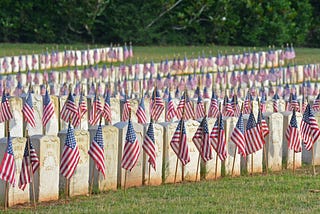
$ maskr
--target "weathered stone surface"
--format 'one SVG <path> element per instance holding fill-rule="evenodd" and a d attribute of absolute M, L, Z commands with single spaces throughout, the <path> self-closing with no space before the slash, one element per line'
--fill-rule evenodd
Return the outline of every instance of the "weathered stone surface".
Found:
<path fill-rule="evenodd" d="M 20 175 L 24 151 L 26 140 L 26 138 L 19 137 L 17 138 L 12 138 L 12 142 L 14 155 L 14 158 L 16 169 L 15 175 L 16 185 L 15 187 L 10 186 L 9 188 L 8 199 L 8 205 L 11 206 L 17 204 L 29 202 L 29 185 L 27 185 L 24 191 L 18 188 L 19 177 Z M 3 158 L 5 151 L 6 153 L 7 145 L 7 138 L 1 138 L 0 141 L 0 157 Z M 0 180 L 0 196 L 1 204 L 3 204 L 4 200 L 5 186 L 5 182 L 2 180 Z"/>
<path fill-rule="evenodd" d="M 37 201 L 42 201 L 59 200 L 59 178 L 60 156 L 60 139 L 56 136 L 50 136 L 48 135 L 44 136 L 40 135 L 36 135 L 31 137 L 32 144 L 37 152 L 40 163 L 40 168 L 35 172 L 34 176 L 35 196 Z M 32 191 L 31 191 L 31 199 L 33 198 Z"/>
<path fill-rule="evenodd" d="M 88 156 L 89 144 L 90 137 L 88 131 L 76 129 L 74 132 L 75 138 L 79 149 L 80 155 L 80 159 L 76 169 L 73 176 L 70 178 L 69 185 L 69 190 L 70 196 L 81 195 L 85 195 L 88 193 L 89 170 L 89 154 Z M 61 156 L 63 152 L 63 149 L 65 145 L 66 135 L 67 134 L 66 130 L 62 130 L 64 131 L 60 131 L 58 135 L 60 139 L 60 159 L 61 161 Z M 59 187 L 61 191 L 65 191 L 65 185 L 66 179 L 60 173 Z"/>
<path fill-rule="evenodd" d="M 282 169 L 282 160 L 283 142 L 282 144 L 283 136 L 283 115 L 280 113 L 272 113 L 268 115 L 267 116 L 267 121 L 269 129 L 269 133 L 265 140 L 266 140 L 266 148 L 268 167 L 270 169 L 273 171 L 281 171 Z"/>
<path fill-rule="evenodd" d="M 105 171 L 106 177 L 104 178 L 102 174 L 97 172 L 98 171 L 94 165 L 94 161 L 90 158 L 90 170 L 89 179 L 91 185 L 92 173 L 92 169 L 94 169 L 94 181 L 93 185 L 101 191 L 112 190 L 117 190 L 117 182 L 118 160 L 118 148 L 119 136 L 118 129 L 111 125 L 106 125 L 108 126 L 103 126 L 102 130 L 104 145 Z M 90 143 L 92 142 L 97 130 L 97 126 L 92 128 L 88 131 L 90 131 Z"/>
<path fill-rule="evenodd" d="M 301 167 L 302 161 L 302 152 L 296 153 L 294 155 L 294 151 L 289 149 L 288 148 L 288 142 L 285 135 L 287 129 L 290 123 L 291 118 L 292 116 L 292 112 L 286 111 L 287 112 L 282 112 L 283 116 L 283 130 L 282 151 L 283 161 L 285 164 L 284 168 L 285 167 L 288 169 L 292 169 L 293 167 L 293 158 L 295 155 L 295 168 L 297 168 Z M 296 116 L 298 128 L 300 128 L 301 121 L 302 119 L 302 115 L 298 112 L 296 112 Z"/>
<path fill-rule="evenodd" d="M 139 186 L 143 185 L 142 184 L 142 169 L 143 161 L 142 144 L 144 136 L 143 126 L 140 124 L 136 123 L 132 123 L 140 146 L 140 154 L 137 162 L 135 167 L 130 171 L 127 171 L 127 172 L 126 187 Z M 119 129 L 118 160 L 118 187 L 124 187 L 125 176 L 126 172 L 122 167 L 121 169 L 121 163 L 125 141 L 128 123 L 126 122 L 119 122 L 114 125 L 115 127 Z"/>
<path fill-rule="evenodd" d="M 154 130 L 155 145 L 156 153 L 156 170 L 151 167 L 149 167 L 149 163 L 148 162 L 149 157 L 144 151 L 143 154 L 143 183 L 146 185 L 160 185 L 162 182 L 162 171 L 163 155 L 163 151 L 164 131 L 163 126 L 162 126 L 158 124 L 153 124 Z M 146 134 L 148 126 L 145 126 L 145 134 Z M 150 183 L 149 180 L 149 168 L 150 170 Z"/>

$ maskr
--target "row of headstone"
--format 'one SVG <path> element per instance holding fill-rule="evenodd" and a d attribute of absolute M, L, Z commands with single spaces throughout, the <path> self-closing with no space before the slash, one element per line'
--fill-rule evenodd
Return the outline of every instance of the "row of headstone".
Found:
<path fill-rule="evenodd" d="M 230 135 L 236 124 L 238 118 L 230 117 L 225 119 L 225 131 L 228 155 L 226 160 L 222 163 L 216 156 L 215 151 L 213 159 L 205 163 L 201 161 L 198 167 L 199 153 L 191 140 L 199 125 L 199 121 L 189 120 L 185 122 L 187 141 L 191 161 L 184 167 L 177 161 L 177 157 L 169 145 L 177 125 L 176 121 L 172 123 L 154 123 L 154 130 L 156 154 L 156 171 L 151 168 L 149 180 L 149 168 L 146 155 L 141 148 L 147 127 L 133 122 L 133 125 L 141 150 L 137 164 L 132 170 L 127 172 L 126 187 L 161 184 L 185 181 L 193 181 L 202 179 L 211 180 L 226 175 L 231 175 L 233 161 L 235 161 L 233 175 L 239 176 L 244 171 L 250 172 L 253 168 L 253 173 L 261 173 L 266 160 L 269 168 L 273 171 L 280 171 L 284 168 L 291 169 L 295 162 L 295 168 L 301 167 L 302 162 L 311 163 L 312 153 L 305 150 L 301 153 L 296 153 L 293 163 L 293 152 L 288 149 L 285 133 L 292 114 L 291 112 L 265 114 L 270 131 L 270 135 L 266 137 L 265 152 L 261 150 L 244 158 L 236 152 L 235 145 L 230 139 Z M 113 125 L 105 125 L 102 130 L 105 147 L 104 152 L 105 158 L 106 174 L 105 178 L 97 171 L 93 164 L 93 160 L 89 158 L 88 150 L 98 127 L 91 127 L 89 131 L 76 129 L 75 136 L 80 152 L 80 161 L 73 176 L 70 180 L 69 184 L 70 196 L 88 194 L 92 176 L 94 174 L 93 187 L 101 191 L 120 189 L 124 187 L 125 175 L 125 170 L 121 168 L 121 161 L 128 123 L 120 122 Z M 59 132 L 58 136 L 46 135 L 35 135 L 30 138 L 36 150 L 40 161 L 40 168 L 34 175 L 35 196 L 37 201 L 57 200 L 60 194 L 64 194 L 65 186 L 65 179 L 59 172 L 60 161 L 66 136 L 66 129 Z M 9 206 L 20 203 L 29 202 L 31 189 L 28 185 L 25 191 L 10 187 L 9 194 Z M 19 177 L 20 170 L 26 139 L 21 137 L 17 137 L 12 139 L 17 170 L 15 176 Z M 320 150 L 317 142 L 314 147 L 315 164 L 320 165 Z M 1 138 L 0 143 L 0 157 L 2 157 L 6 149 L 6 138 Z M 0 181 L 0 200 L 4 201 L 4 183 Z M 213 127 L 216 119 L 208 118 L 209 131 Z M 297 113 L 298 124 L 300 124 L 303 115 Z M 316 119 L 320 124 L 320 114 L 316 114 Z M 253 158 L 253 167 L 251 167 L 251 158 Z M 245 116 L 245 124 L 249 118 Z M 178 167 L 175 175 L 176 162 Z"/>
<path fill-rule="evenodd" d="M 24 130 L 28 129 L 30 136 L 35 135 L 57 135 L 59 131 L 63 130 L 67 128 L 67 123 L 60 119 L 60 113 L 67 98 L 67 96 L 63 96 L 59 97 L 55 96 L 49 96 L 54 106 L 54 113 L 52 118 L 44 128 L 42 124 L 43 110 L 43 99 L 41 95 L 32 94 L 32 98 L 36 127 L 31 127 L 23 121 L 22 108 L 26 98 L 25 96 L 19 97 L 11 97 L 9 100 L 11 108 L 14 117 L 9 121 L 9 128 L 13 137 L 21 137 L 25 136 Z M 121 121 L 124 102 L 116 98 L 111 98 L 110 103 L 112 115 L 112 124 L 114 124 Z M 81 124 L 78 128 L 88 130 L 91 126 L 89 123 L 89 115 L 92 109 L 93 97 L 88 97 L 86 101 L 88 110 L 81 120 Z M 136 114 L 140 100 L 131 98 L 130 103 L 132 111 L 132 122 L 138 122 L 138 118 Z M 144 99 L 145 110 L 147 121 L 150 121 L 150 101 L 149 97 Z M 273 100 L 266 100 L 266 113 L 273 113 Z M 286 109 L 286 104 L 285 100 L 281 99 L 278 102 L 278 106 L 279 112 L 284 112 Z M 165 116 L 167 108 L 164 109 L 157 122 L 166 122 Z M 205 108 L 207 114 L 208 112 L 211 100 L 209 99 L 204 99 L 203 101 Z M 258 101 L 252 101 L 253 105 L 254 115 L 258 114 Z M 4 137 L 4 123 L 0 123 L 0 137 Z M 180 100 L 180 99 L 173 98 L 173 101 L 176 109 Z M 194 107 L 194 112 L 196 111 L 197 99 L 191 99 Z M 76 106 L 78 107 L 79 97 L 78 95 L 75 99 Z M 238 105 L 241 106 L 243 102 L 243 99 L 238 99 Z M 101 102 L 103 106 L 105 102 L 101 96 Z M 103 118 L 102 120 L 102 124 L 106 124 Z M 176 116 L 172 121 L 177 121 Z M 165 102 L 166 106 L 169 103 Z"/>
<path fill-rule="evenodd" d="M 117 46 L 119 47 L 107 47 L 91 49 L 83 50 L 68 50 L 57 52 L 59 51 L 52 51 L 48 50 L 42 54 L 35 54 L 15 56 L 3 57 L 0 58 L 0 73 L 15 73 L 19 71 L 36 70 L 41 70 L 71 66 L 81 66 L 90 65 L 102 62 L 121 62 L 124 60 L 123 51 L 123 47 Z M 116 59 L 113 54 L 117 55 Z"/>

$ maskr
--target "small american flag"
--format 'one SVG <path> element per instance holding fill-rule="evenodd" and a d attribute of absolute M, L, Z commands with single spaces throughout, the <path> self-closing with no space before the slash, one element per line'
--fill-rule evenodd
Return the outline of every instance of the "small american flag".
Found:
<path fill-rule="evenodd" d="M 9 183 L 13 186 L 15 186 L 15 173 L 16 169 L 15 165 L 13 148 L 12 145 L 12 141 L 10 135 L 8 137 L 8 143 L 7 148 L 1 163 L 0 168 L 0 179 Z"/>
<path fill-rule="evenodd" d="M 78 111 L 79 119 L 83 118 L 83 117 L 87 112 L 87 106 L 85 100 L 82 98 L 84 97 L 82 92 L 81 94 L 80 92 L 79 105 Z"/>
<path fill-rule="evenodd" d="M 44 95 L 43 102 L 43 116 L 42 121 L 44 128 L 53 116 L 54 114 L 54 107 L 52 101 L 51 103 L 50 97 L 47 90 L 46 89 L 45 97 Z"/>
<path fill-rule="evenodd" d="M 72 95 L 70 91 L 69 94 L 68 98 L 64 104 L 64 105 L 60 113 L 61 119 L 65 121 L 65 122 L 69 122 L 71 118 L 71 124 L 74 126 L 78 126 L 80 122 L 79 111 L 76 106 L 75 103 L 73 95 Z"/>
<path fill-rule="evenodd" d="M 318 124 L 316 120 L 313 112 L 310 106 L 310 104 L 308 104 L 305 111 L 303 115 L 303 118 L 301 122 L 301 136 L 307 150 L 311 150 L 313 146 L 313 145 L 318 139 L 320 135 L 320 130 L 318 126 Z"/>
<path fill-rule="evenodd" d="M 27 137 L 27 141 L 25 146 L 24 155 L 22 161 L 21 171 L 20 174 L 18 186 L 20 189 L 24 191 L 26 186 L 30 183 L 35 181 L 31 181 L 31 178 L 30 173 L 34 174 L 36 171 L 40 166 L 40 162 L 38 158 L 37 154 L 31 142 L 29 137 Z M 30 165 L 31 163 L 32 171 L 33 172 L 30 172 Z M 29 142 L 30 144 L 30 157 L 29 154 Z"/>
<path fill-rule="evenodd" d="M 186 93 L 182 96 L 177 108 L 176 115 L 178 118 L 178 119 L 186 119 L 184 120 L 192 119 L 194 118 L 194 114 L 192 101 L 191 101 Z M 183 116 L 183 111 L 185 111 L 185 113 L 184 118 L 182 118 Z"/>
<path fill-rule="evenodd" d="M 238 104 L 237 94 L 236 96 L 235 94 L 232 98 L 231 103 L 233 111 L 233 116 L 238 117 L 240 114 L 240 108 Z"/>
<path fill-rule="evenodd" d="M 174 104 L 172 99 L 171 98 L 171 94 L 169 91 L 167 109 L 166 114 L 167 112 L 166 117 L 166 121 L 169 122 L 176 116 L 176 112 Z"/>
<path fill-rule="evenodd" d="M 208 117 L 215 118 L 218 116 L 219 112 L 218 100 L 217 99 L 213 91 L 212 92 L 212 96 L 209 109 L 208 113 Z"/>
<path fill-rule="evenodd" d="M 171 140 L 170 145 L 173 150 L 181 162 L 183 166 L 190 162 L 189 150 L 187 142 L 187 138 L 186 134 L 185 125 L 183 120 L 180 120 L 175 132 Z"/>
<path fill-rule="evenodd" d="M 96 92 L 94 99 L 92 109 L 90 113 L 90 118 L 89 122 L 91 126 L 93 126 L 97 124 L 101 117 L 103 112 L 103 107 L 100 100 L 99 96 L 98 96 Z"/>
<path fill-rule="evenodd" d="M 138 160 L 140 152 L 140 146 L 133 127 L 131 120 L 129 119 L 127 132 L 126 134 L 126 138 L 124 147 L 123 152 L 121 163 L 121 167 L 127 170 L 131 171 L 136 164 Z"/>
<path fill-rule="evenodd" d="M 314 109 L 312 110 L 316 112 L 320 111 L 320 93 L 319 93 L 314 101 L 312 108 Z"/>
<path fill-rule="evenodd" d="M 26 122 L 31 125 L 30 126 L 34 128 L 35 126 L 35 119 L 33 105 L 32 100 L 32 96 L 30 92 L 30 90 L 27 95 L 27 97 L 22 109 L 22 111 L 24 118 L 25 122 Z"/>
<path fill-rule="evenodd" d="M 251 110 L 251 101 L 249 93 L 248 93 L 246 97 L 244 102 L 244 106 L 243 113 L 246 114 L 250 114 Z"/>
<path fill-rule="evenodd" d="M 231 134 L 230 140 L 237 146 L 239 154 L 241 154 L 244 158 L 246 155 L 246 148 L 244 132 L 244 125 L 242 113 L 241 112 L 237 122 L 236 126 Z"/>
<path fill-rule="evenodd" d="M 6 95 L 5 90 L 3 90 L 2 101 L 1 100 L 0 113 L 0 122 L 4 122 L 9 120 L 13 118 L 13 116 L 8 99 L 8 97 Z"/>
<path fill-rule="evenodd" d="M 105 101 L 103 111 L 103 115 L 102 115 L 105 119 L 107 121 L 111 124 L 112 122 L 111 104 L 110 103 L 110 94 L 107 92 L 105 99 Z"/>
<path fill-rule="evenodd" d="M 285 135 L 288 142 L 288 148 L 292 150 L 297 153 L 302 151 L 302 149 L 300 137 L 300 132 L 297 125 L 296 112 L 294 109 L 290 122 L 290 123 L 286 130 L 286 135 Z"/>
<path fill-rule="evenodd" d="M 266 111 L 266 101 L 265 103 L 266 99 L 262 94 L 260 101 L 260 109 L 262 113 L 265 113 Z"/>
<path fill-rule="evenodd" d="M 264 118 L 264 117 L 262 113 L 260 108 L 258 115 L 257 125 L 259 128 L 261 132 L 263 137 L 265 138 L 269 133 L 269 130 L 268 125 L 265 119 Z"/>
<path fill-rule="evenodd" d="M 278 104 L 278 100 L 280 99 L 278 94 L 276 93 L 273 97 L 273 112 L 278 112 L 279 111 Z"/>
<path fill-rule="evenodd" d="M 227 157 L 226 142 L 224 128 L 224 124 L 222 118 L 222 114 L 220 113 L 211 132 L 210 136 L 211 142 L 212 147 L 214 148 L 221 161 L 224 161 Z"/>
<path fill-rule="evenodd" d="M 150 122 L 147 132 L 144 139 L 142 147 L 145 152 L 148 156 L 149 157 L 148 162 L 154 169 L 155 171 L 156 169 L 156 149 L 155 145 L 154 130 L 153 124 L 154 123 Z"/>
<path fill-rule="evenodd" d="M 99 125 L 96 134 L 90 146 L 88 153 L 95 163 L 95 165 L 98 171 L 102 173 L 105 178 L 105 171 L 106 167 L 105 166 L 104 149 L 104 145 L 102 131 L 102 127 L 100 123 Z"/>
<path fill-rule="evenodd" d="M 155 120 L 153 121 L 157 121 L 162 113 L 164 109 L 164 103 L 161 97 L 160 96 L 159 92 L 156 87 L 155 90 L 154 88 L 155 92 L 154 91 L 151 102 L 151 117 Z"/>
<path fill-rule="evenodd" d="M 124 105 L 123 103 L 122 121 L 124 122 L 128 120 L 129 118 L 129 114 L 131 110 L 131 107 L 130 102 L 126 97 L 125 95 Z"/>
<path fill-rule="evenodd" d="M 60 172 L 65 178 L 70 179 L 74 173 L 75 170 L 79 162 L 80 158 L 80 154 L 76 141 L 74 134 L 74 130 L 72 127 L 70 123 L 69 124 L 65 143 L 61 157 L 60 170 Z"/>
<path fill-rule="evenodd" d="M 228 117 L 232 117 L 234 114 L 233 108 L 232 105 L 229 100 L 227 96 L 225 96 L 224 103 L 224 108 L 223 110 L 224 116 Z"/>
<path fill-rule="evenodd" d="M 136 115 L 138 119 L 138 123 L 142 124 L 146 124 L 147 122 L 147 120 L 145 110 L 144 100 L 144 96 L 142 97 L 137 110 Z"/>
<path fill-rule="evenodd" d="M 210 141 L 209 131 L 208 128 L 207 117 L 204 117 L 197 130 L 195 134 L 192 139 L 192 140 L 194 143 L 200 154 L 203 161 L 206 162 L 212 159 L 213 158 L 212 149 Z"/>
<path fill-rule="evenodd" d="M 261 149 L 265 143 L 265 142 L 256 123 L 254 116 L 252 111 L 251 110 L 247 124 L 245 132 L 246 151 L 246 155 L 251 154 Z"/>
<path fill-rule="evenodd" d="M 204 105 L 201 97 L 200 92 L 199 93 L 197 104 L 195 118 L 196 119 L 204 118 L 206 114 L 205 111 Z"/>

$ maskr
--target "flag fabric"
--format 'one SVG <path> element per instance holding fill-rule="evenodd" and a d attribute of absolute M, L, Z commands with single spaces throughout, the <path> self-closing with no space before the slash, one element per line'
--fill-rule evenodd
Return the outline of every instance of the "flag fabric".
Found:
<path fill-rule="evenodd" d="M 239 106 L 238 104 L 237 95 L 234 95 L 232 98 L 231 103 L 233 111 L 233 116 L 238 117 L 240 115 L 240 111 L 241 111 Z"/>
<path fill-rule="evenodd" d="M 0 122 L 4 122 L 9 120 L 13 118 L 13 116 L 8 99 L 8 98 L 5 93 L 5 90 L 3 90 L 2 101 L 1 100 L 0 113 Z"/>
<path fill-rule="evenodd" d="M 69 122 L 67 133 L 65 144 L 63 150 L 61 157 L 60 168 L 60 172 L 65 178 L 70 179 L 73 175 L 78 164 L 80 159 L 80 154 L 76 141 L 74 134 L 74 130 Z"/>
<path fill-rule="evenodd" d="M 171 97 L 171 93 L 169 91 L 167 107 L 166 116 L 166 121 L 169 122 L 176 116 L 176 112 L 175 108 L 174 103 Z"/>
<path fill-rule="evenodd" d="M 215 92 L 212 92 L 212 96 L 209 109 L 208 113 L 208 117 L 215 118 L 217 117 L 219 112 L 219 108 L 218 101 L 214 93 Z"/>
<path fill-rule="evenodd" d="M 310 104 L 308 104 L 305 111 L 303 115 L 303 118 L 301 122 L 301 136 L 307 150 L 311 150 L 313 146 L 313 145 L 318 139 L 320 135 L 320 130 L 318 126 L 318 124 L 315 118 L 313 111 L 310 106 Z"/>
<path fill-rule="evenodd" d="M 230 138 L 232 142 L 236 145 L 238 149 L 238 153 L 242 155 L 241 156 L 245 157 L 246 155 L 246 148 L 244 132 L 244 127 L 243 116 L 241 112 L 237 122 L 236 126 L 231 134 Z"/>
<path fill-rule="evenodd" d="M 245 99 L 243 109 L 243 113 L 246 114 L 250 114 L 251 110 L 251 101 L 249 93 L 248 94 Z"/>
<path fill-rule="evenodd" d="M 129 119 L 128 125 L 123 153 L 121 163 L 121 167 L 127 170 L 131 171 L 136 164 L 137 163 L 140 152 L 140 146 L 133 127 L 131 120 Z"/>
<path fill-rule="evenodd" d="M 222 114 L 220 113 L 217 120 L 216 121 L 210 135 L 211 143 L 211 144 L 213 148 L 217 153 L 217 156 L 218 154 L 220 160 L 223 161 L 227 158 L 226 142 L 224 128 L 224 124 L 222 118 Z"/>
<path fill-rule="evenodd" d="M 96 92 L 94 99 L 92 109 L 90 113 L 90 117 L 89 122 L 91 126 L 93 126 L 97 124 L 101 117 L 103 112 L 103 107 L 100 100 L 99 96 L 98 96 Z"/>
<path fill-rule="evenodd" d="M 210 141 L 209 131 L 208 127 L 207 118 L 206 115 L 202 120 L 195 134 L 192 139 L 192 140 L 200 154 L 203 161 L 206 162 L 212 159 L 213 158 L 212 149 Z"/>
<path fill-rule="evenodd" d="M 261 132 L 263 137 L 265 138 L 269 133 L 269 130 L 268 125 L 265 119 L 264 118 L 263 114 L 262 113 L 260 108 L 259 110 L 257 124 L 257 125 L 259 128 Z"/>
<path fill-rule="evenodd" d="M 102 173 L 105 179 L 105 171 L 106 167 L 105 167 L 104 148 L 104 144 L 102 132 L 102 127 L 100 123 L 99 125 L 96 134 L 92 142 L 91 143 L 88 153 L 95 163 L 95 165 L 98 171 Z"/>
<path fill-rule="evenodd" d="M 182 96 L 177 108 L 176 115 L 178 119 L 183 119 L 187 120 L 189 119 L 193 119 L 194 117 L 193 105 L 186 93 Z M 184 112 L 185 115 L 183 115 L 183 110 Z M 181 117 L 185 116 L 184 117 L 184 118 Z"/>
<path fill-rule="evenodd" d="M 87 106 L 85 100 L 83 98 L 83 93 L 80 93 L 80 95 L 78 107 L 78 113 L 79 119 L 82 119 L 83 117 L 87 112 Z"/>
<path fill-rule="evenodd" d="M 144 97 L 141 98 L 136 114 L 136 115 L 138 119 L 138 123 L 142 124 L 146 124 L 147 122 L 146 114 L 145 109 L 144 101 Z"/>
<path fill-rule="evenodd" d="M 21 169 L 18 186 L 20 189 L 24 191 L 26 186 L 31 182 L 35 182 L 33 181 L 31 181 L 31 173 L 33 173 L 33 175 L 40 166 L 40 162 L 36 152 L 31 142 L 29 137 L 28 136 L 27 141 L 25 147 L 24 154 L 23 156 Z M 30 162 L 31 164 L 32 172 L 30 172 Z M 29 154 L 29 142 L 30 144 L 30 157 Z"/>
<path fill-rule="evenodd" d="M 262 148 L 265 143 L 263 136 L 261 134 L 259 129 L 257 125 L 252 111 L 251 110 L 247 124 L 245 132 L 246 151 L 247 156 L 248 155 L 254 153 Z"/>
<path fill-rule="evenodd" d="M 153 124 L 154 123 L 150 122 L 149 126 L 144 139 L 142 147 L 145 152 L 148 156 L 149 157 L 148 162 L 154 169 L 155 171 L 156 169 L 156 149 L 155 145 L 154 130 Z"/>
<path fill-rule="evenodd" d="M 195 119 L 197 119 L 204 118 L 206 113 L 205 112 L 204 105 L 200 94 L 199 94 L 197 103 L 196 110 Z"/>
<path fill-rule="evenodd" d="M 225 96 L 224 102 L 223 115 L 227 117 L 232 117 L 234 115 L 234 111 L 232 105 L 229 100 L 227 96 Z"/>
<path fill-rule="evenodd" d="M 111 94 L 107 93 L 105 98 L 104 109 L 103 107 L 103 112 L 102 116 L 106 119 L 104 120 L 108 121 L 111 125 L 112 121 L 111 105 L 110 102 L 110 95 Z"/>
<path fill-rule="evenodd" d="M 6 151 L 3 158 L 1 162 L 0 169 L 0 179 L 7 182 L 13 186 L 14 188 L 15 184 L 15 173 L 16 169 L 15 165 L 13 148 L 12 145 L 12 141 L 10 136 L 8 136 L 8 143 Z"/>
<path fill-rule="evenodd" d="M 312 110 L 316 112 L 320 111 L 320 93 L 319 93 L 314 101 L 312 108 L 314 109 Z"/>
<path fill-rule="evenodd" d="M 181 162 L 183 166 L 190 162 L 189 150 L 187 142 L 187 139 L 185 125 L 183 120 L 180 120 L 176 129 L 171 140 L 170 145 L 173 150 Z"/>
<path fill-rule="evenodd" d="M 62 111 L 61 109 L 60 115 L 61 119 L 65 121 L 65 122 L 69 122 L 71 119 L 71 124 L 76 127 L 77 126 L 79 125 L 80 121 L 79 110 L 77 109 L 73 95 L 69 91 L 69 95 L 66 101 L 63 106 Z"/>
<path fill-rule="evenodd" d="M 123 122 L 127 121 L 129 118 L 129 114 L 131 110 L 131 106 L 129 101 L 126 97 L 125 95 L 124 105 L 123 105 L 122 120 Z"/>
<path fill-rule="evenodd" d="M 302 148 L 300 138 L 300 132 L 297 125 L 296 112 L 295 110 L 294 110 L 289 124 L 286 130 L 286 134 L 285 135 L 288 143 L 288 147 L 291 151 L 292 150 L 297 153 L 302 151 Z"/>
<path fill-rule="evenodd" d="M 46 126 L 49 121 L 50 121 L 54 114 L 54 108 L 53 104 L 50 99 L 50 97 L 47 90 L 46 89 L 45 97 L 44 95 L 43 102 L 43 113 L 42 122 L 44 127 Z"/>
<path fill-rule="evenodd" d="M 276 93 L 273 97 L 273 112 L 278 112 L 279 110 L 278 105 L 279 95 Z"/>
<path fill-rule="evenodd" d="M 36 126 L 35 123 L 34 109 L 33 108 L 32 97 L 30 91 L 29 91 L 27 95 L 26 100 L 23 106 L 22 111 L 24 118 L 25 122 L 27 122 L 30 126 L 34 128 Z"/>
<path fill-rule="evenodd" d="M 155 90 L 154 88 L 155 92 L 154 91 L 151 102 L 151 117 L 155 120 L 153 121 L 157 121 L 162 113 L 164 109 L 164 103 L 161 97 L 160 96 L 159 92 L 156 87 Z"/>

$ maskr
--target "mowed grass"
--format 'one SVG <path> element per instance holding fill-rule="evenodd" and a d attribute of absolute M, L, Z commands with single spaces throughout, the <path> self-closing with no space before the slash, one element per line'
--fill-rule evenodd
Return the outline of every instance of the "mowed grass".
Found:
<path fill-rule="evenodd" d="M 215 180 L 196 182 L 191 182 L 175 184 L 167 184 L 153 187 L 145 186 L 127 189 L 126 193 L 122 190 L 106 192 L 90 196 L 82 196 L 71 198 L 66 205 L 64 199 L 57 202 L 41 203 L 37 205 L 37 213 L 320 213 L 320 193 L 311 191 L 320 189 L 319 176 L 315 176 L 311 175 L 311 169 L 305 167 L 300 169 L 293 175 L 291 171 L 284 171 L 280 173 L 272 173 L 268 175 L 261 175 L 234 177 L 226 177 Z M 9 212 L 27 213 L 33 210 L 32 205 L 19 205 L 10 209 Z"/>
<path fill-rule="evenodd" d="M 210 45 L 203 46 L 133 46 L 134 55 L 133 59 L 127 61 L 126 63 L 134 63 L 139 62 L 139 63 L 155 61 L 153 62 L 159 62 L 166 59 L 172 60 L 174 57 L 179 58 L 182 60 L 185 55 L 189 58 L 197 58 L 203 54 L 206 56 L 213 55 L 211 56 L 216 56 L 218 52 L 225 54 L 242 53 L 250 49 L 251 52 L 256 51 L 264 50 L 268 50 L 268 47 L 252 47 L 230 46 L 218 46 L 209 44 Z M 94 44 L 96 45 L 78 44 L 69 45 L 61 44 L 35 44 L 13 43 L 0 43 L 0 56 L 9 56 L 23 54 L 44 53 L 47 48 L 50 53 L 52 49 L 62 51 L 66 49 L 76 49 L 80 50 L 90 48 L 92 49 L 98 47 L 109 47 L 111 44 Z M 312 48 L 295 48 L 296 52 L 296 58 L 294 62 L 293 61 L 287 62 L 290 63 L 304 64 L 313 63 L 320 63 L 320 49 Z M 276 47 L 275 49 L 280 49 L 280 47 Z"/>

